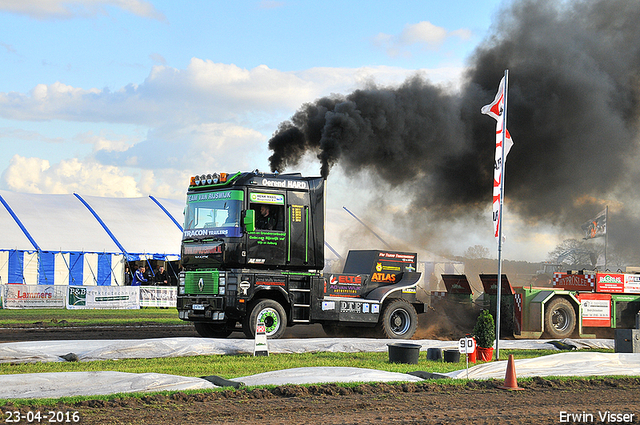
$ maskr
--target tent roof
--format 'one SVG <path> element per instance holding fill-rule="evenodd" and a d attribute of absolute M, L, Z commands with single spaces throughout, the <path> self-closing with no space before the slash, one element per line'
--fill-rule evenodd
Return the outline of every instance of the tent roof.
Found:
<path fill-rule="evenodd" d="M 182 214 L 183 203 L 176 201 L 149 197 L 141 198 L 105 198 L 73 194 L 57 195 L 27 194 L 0 190 L 0 225 L 2 229 L 0 240 L 0 250 L 39 250 L 46 251 L 126 253 L 131 261 L 140 258 L 179 259 L 180 250 Z"/>
<path fill-rule="evenodd" d="M 82 196 L 103 222 L 127 254 L 132 255 L 149 255 L 155 257 L 167 255 L 179 256 L 182 232 L 169 215 L 150 198 L 105 198 L 90 196 Z"/>
<path fill-rule="evenodd" d="M 0 242 L 0 249 L 30 250 L 34 250 L 36 249 L 26 236 L 4 205 L 0 204 L 0 227 L 1 231 Z M 0 190 L 0 196 L 3 194 Z"/>

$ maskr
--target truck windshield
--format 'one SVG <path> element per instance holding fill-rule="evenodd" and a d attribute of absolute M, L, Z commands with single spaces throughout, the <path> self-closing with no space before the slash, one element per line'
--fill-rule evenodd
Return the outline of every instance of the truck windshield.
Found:
<path fill-rule="evenodd" d="M 233 190 L 222 190 L 220 191 L 203 192 L 188 195 L 187 206 L 185 212 L 185 218 L 183 238 L 203 237 L 216 235 L 234 237 L 241 236 L 241 226 L 240 228 L 242 205 L 244 196 L 243 191 Z"/>

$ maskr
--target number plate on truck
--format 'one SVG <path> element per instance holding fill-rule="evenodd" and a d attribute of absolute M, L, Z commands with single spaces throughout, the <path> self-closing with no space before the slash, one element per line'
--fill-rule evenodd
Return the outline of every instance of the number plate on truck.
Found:
<path fill-rule="evenodd" d="M 194 304 L 193 306 L 192 304 L 192 309 L 195 310 L 203 310 L 205 309 L 204 305 L 200 304 Z"/>

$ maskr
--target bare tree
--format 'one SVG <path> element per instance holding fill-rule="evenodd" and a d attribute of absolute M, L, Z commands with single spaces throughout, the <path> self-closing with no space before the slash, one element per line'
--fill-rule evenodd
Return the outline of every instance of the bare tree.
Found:
<path fill-rule="evenodd" d="M 599 247 L 574 239 L 566 239 L 561 243 L 552 251 L 548 253 L 548 257 L 549 261 L 577 268 L 591 268 L 596 266 L 599 253 L 601 249 Z"/>
<path fill-rule="evenodd" d="M 475 245 L 467 248 L 463 255 L 465 258 L 472 259 L 480 259 L 489 258 L 490 254 L 490 250 L 482 245 Z"/>

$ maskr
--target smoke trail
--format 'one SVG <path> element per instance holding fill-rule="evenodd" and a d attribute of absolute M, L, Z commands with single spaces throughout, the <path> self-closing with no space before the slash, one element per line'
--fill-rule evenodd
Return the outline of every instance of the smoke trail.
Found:
<path fill-rule="evenodd" d="M 637 0 L 553 2 L 542 0 L 527 0 L 514 3 L 501 18 L 494 31 L 472 54 L 460 93 L 449 93 L 416 75 L 398 87 L 369 86 L 344 96 L 327 97 L 303 106 L 290 120 L 282 124 L 269 142 L 271 169 L 281 171 L 295 164 L 305 152 L 317 153 L 324 177 L 337 162 L 350 174 L 368 170 L 394 186 L 411 182 L 414 190 L 413 204 L 436 217 L 447 218 L 459 211 L 478 211 L 491 202 L 487 194 L 491 186 L 495 121 L 479 113 L 481 106 L 492 101 L 505 68 L 510 70 L 508 126 L 516 144 L 510 153 L 506 166 L 506 198 L 512 208 L 525 220 L 577 227 L 615 196 L 620 198 L 619 219 L 629 227 L 618 233 L 628 238 L 630 228 L 640 237 L 640 222 L 629 207 L 639 191 L 631 182 L 637 181 L 638 125 L 640 74 L 640 4 Z"/>

